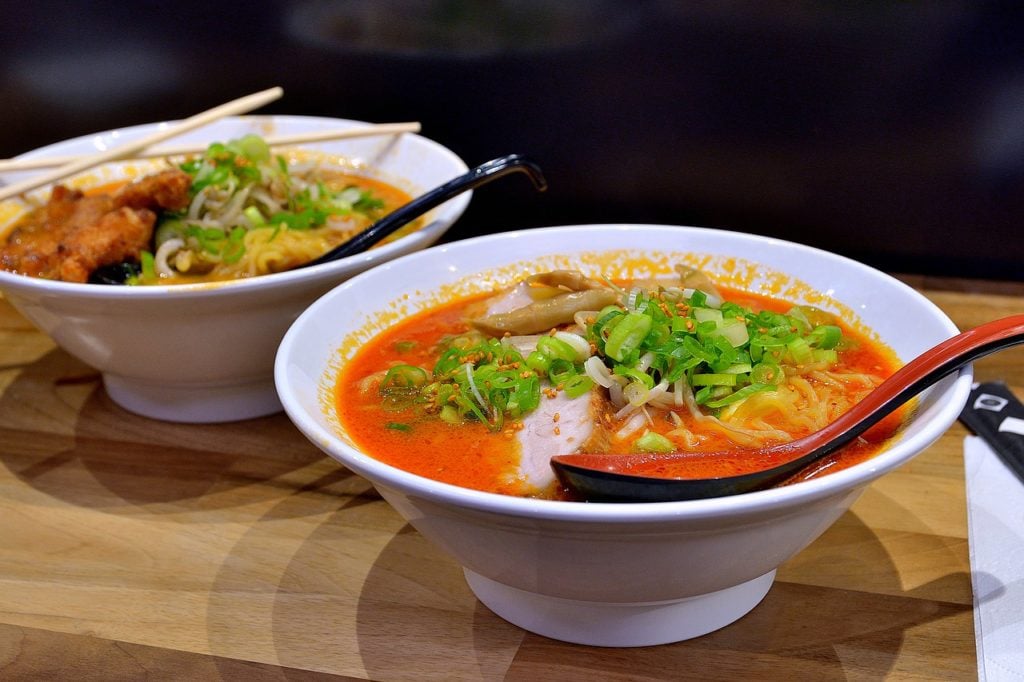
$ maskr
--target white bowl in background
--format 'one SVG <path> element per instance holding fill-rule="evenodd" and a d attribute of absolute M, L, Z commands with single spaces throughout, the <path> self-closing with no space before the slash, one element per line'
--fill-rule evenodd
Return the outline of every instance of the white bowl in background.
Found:
<path fill-rule="evenodd" d="M 392 258 L 429 246 L 441 237 L 466 208 L 472 193 L 464 193 L 430 212 L 422 229 L 370 251 L 326 264 L 242 280 L 210 284 L 126 287 L 57 282 L 0 271 L 0 290 L 22 314 L 54 339 L 62 349 L 101 371 L 110 398 L 129 411 L 159 419 L 182 422 L 222 422 L 270 414 L 281 409 L 273 383 L 273 360 L 280 339 L 302 310 L 329 289 L 353 275 Z M 408 134 L 305 144 L 299 147 L 354 162 L 360 172 L 385 180 L 415 196 L 468 171 L 466 164 L 450 150 L 424 137 Z M 248 116 L 227 118 L 173 139 L 174 144 L 226 141 L 246 134 L 283 135 L 367 125 L 358 121 L 302 116 Z M 23 159 L 52 155 L 95 153 L 145 135 L 169 124 L 158 122 L 71 139 L 24 155 Z M 111 164 L 80 176 L 75 186 L 96 185 L 153 169 L 158 162 L 137 161 Z M 0 203 L 0 221 L 6 207 L 13 216 L 16 201 Z M 25 176 L 9 172 L 2 179 L 11 183 Z M 11 224 L 0 222 L 0 235 Z M 45 198 L 48 188 L 33 194 Z"/>
<path fill-rule="evenodd" d="M 735 621 L 759 603 L 772 584 L 777 567 L 812 542 L 844 513 L 871 481 L 920 453 L 952 424 L 966 400 L 972 377 L 970 367 L 926 390 L 906 428 L 874 458 L 836 473 L 790 486 L 730 497 L 693 501 L 629 504 L 559 502 L 505 496 L 462 488 L 414 475 L 375 460 L 355 446 L 334 412 L 332 393 L 338 370 L 364 341 L 391 320 L 437 303 L 440 296 L 485 291 L 531 272 L 580 264 L 588 272 L 641 277 L 648 261 L 662 265 L 678 260 L 703 267 L 724 282 L 756 291 L 786 292 L 792 301 L 815 304 L 857 319 L 906 360 L 958 331 L 946 315 L 920 294 L 891 277 L 846 258 L 793 243 L 732 232 L 672 226 L 598 225 L 539 229 L 486 236 L 436 247 L 389 262 L 340 285 L 306 310 L 285 335 L 274 368 L 279 394 L 289 416 L 311 441 L 347 467 L 368 479 L 398 512 L 463 566 L 468 584 L 481 601 L 500 616 L 528 630 L 560 640 L 600 646 L 641 646 L 677 641 L 705 634 Z"/>

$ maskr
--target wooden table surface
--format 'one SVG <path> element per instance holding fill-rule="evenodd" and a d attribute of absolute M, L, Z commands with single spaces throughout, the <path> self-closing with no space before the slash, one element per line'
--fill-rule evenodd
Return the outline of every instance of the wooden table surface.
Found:
<path fill-rule="evenodd" d="M 56 348 L 0 298 L 0 679 L 141 679 L 433 679 L 776 679 L 973 678 L 976 662 L 960 424 L 912 462 L 877 481 L 831 529 L 783 567 L 766 599 L 741 621 L 710 635 L 674 645 L 634 649 L 601 649 L 565 644 L 525 632 L 491 614 L 468 590 L 458 566 L 414 531 L 367 484 L 310 445 L 283 415 L 233 424 L 188 426 L 157 422 L 126 413 L 107 398 L 96 372 Z M 1024 310 L 1024 285 L 904 277 L 942 307 L 962 329 Z M 1024 396 L 1024 347 L 990 356 L 975 365 L 978 380 L 1003 379 Z"/>

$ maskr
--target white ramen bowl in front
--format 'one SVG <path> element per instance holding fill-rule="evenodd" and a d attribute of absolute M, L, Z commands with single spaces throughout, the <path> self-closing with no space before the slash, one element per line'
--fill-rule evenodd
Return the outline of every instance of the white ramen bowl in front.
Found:
<path fill-rule="evenodd" d="M 348 435 L 332 407 L 337 370 L 373 333 L 395 319 L 437 303 L 441 296 L 486 291 L 527 273 L 576 265 L 594 275 L 600 270 L 613 276 L 642 276 L 648 262 L 662 265 L 678 260 L 703 267 L 725 283 L 777 294 L 832 310 L 869 328 L 902 359 L 909 359 L 958 330 L 934 304 L 894 278 L 846 258 L 793 243 L 726 231 L 670 226 L 598 225 L 540 229 L 482 237 L 426 250 L 396 260 L 349 280 L 313 304 L 288 331 L 279 350 L 275 371 L 278 390 L 288 415 L 310 440 L 342 464 L 369 480 L 400 514 L 463 567 L 470 588 L 494 613 L 532 632 L 565 641 L 601 646 L 645 646 L 693 638 L 730 624 L 755 607 L 770 589 L 777 568 L 813 541 L 848 509 L 870 482 L 916 455 L 942 434 L 956 418 L 970 390 L 970 367 L 925 391 L 905 429 L 874 458 L 833 474 L 781 488 L 722 498 L 679 502 L 624 504 L 562 502 L 501 496 L 433 481 L 384 464 L 361 450 Z"/>
<path fill-rule="evenodd" d="M 424 248 L 437 241 L 467 208 L 471 192 L 453 198 L 428 214 L 422 229 L 363 253 L 307 268 L 229 282 L 162 286 L 113 286 L 57 282 L 0 271 L 0 291 L 25 316 L 67 352 L 101 371 L 109 397 L 125 409 L 148 417 L 177 422 L 222 422 L 256 417 L 280 411 L 281 407 L 273 382 L 273 363 L 277 347 L 287 328 L 310 303 L 346 278 L 392 258 Z M 382 179 L 416 196 L 468 171 L 466 164 L 446 147 L 418 135 L 402 134 L 304 144 L 301 149 L 341 158 L 358 172 Z M 358 121 L 302 116 L 250 116 L 225 118 L 174 139 L 175 145 L 230 140 L 249 133 L 271 136 L 350 128 L 367 124 Z M 146 135 L 168 123 L 135 126 L 74 139 L 25 154 L 23 158 L 94 153 Z M 151 170 L 157 162 L 134 161 L 108 165 L 68 180 L 78 187 L 95 186 Z M 13 201 L 0 204 L 0 237 L 13 222 L 8 216 L 26 210 Z M 3 181 L 14 182 L 24 175 L 4 174 Z M 40 199 L 48 196 L 48 187 L 33 194 Z"/>

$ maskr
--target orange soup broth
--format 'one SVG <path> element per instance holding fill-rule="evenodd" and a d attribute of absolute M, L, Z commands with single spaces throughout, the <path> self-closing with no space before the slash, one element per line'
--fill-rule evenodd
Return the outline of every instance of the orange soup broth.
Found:
<path fill-rule="evenodd" d="M 384 207 L 375 219 L 378 219 L 411 201 L 412 197 L 409 193 L 385 181 L 371 177 L 325 169 L 320 171 L 328 188 L 336 191 L 349 186 L 354 186 L 363 191 L 369 191 L 374 197 L 383 201 Z M 372 248 L 394 241 L 419 229 L 425 223 L 421 217 L 403 226 L 376 244 Z"/>
<path fill-rule="evenodd" d="M 432 479 L 473 489 L 508 494 L 521 494 L 521 484 L 516 475 L 520 454 L 513 426 L 496 435 L 481 423 L 448 424 L 433 416 L 423 417 L 414 408 L 390 411 L 382 408 L 376 382 L 363 381 L 400 363 L 431 369 L 438 358 L 437 343 L 444 338 L 469 331 L 466 315 L 467 307 L 491 295 L 481 294 L 418 313 L 381 333 L 364 346 L 341 369 L 335 389 L 335 403 L 341 423 L 360 449 L 386 464 Z M 802 479 L 850 467 L 871 457 L 902 426 L 906 411 L 897 411 L 869 430 L 858 440 L 796 478 Z M 843 352 L 843 361 L 846 366 L 885 377 L 893 373 L 899 364 L 891 352 L 842 324 L 844 336 L 855 341 L 854 347 Z M 765 468 L 768 462 L 754 462 L 735 457 L 703 457 L 697 454 L 687 477 L 717 476 Z M 725 299 L 754 310 L 788 311 L 792 303 L 743 291 L 721 289 Z M 700 432 L 702 451 L 736 451 L 740 446 L 714 430 L 700 429 L 683 409 L 678 411 L 686 426 Z M 677 427 L 666 419 L 651 428 L 663 434 Z M 610 452 L 629 452 L 629 441 L 611 444 Z M 794 433 L 795 439 L 808 434 Z"/>
<path fill-rule="evenodd" d="M 366 191 L 383 202 L 383 208 L 366 218 L 357 213 L 352 216 L 355 226 L 353 232 L 357 232 L 369 227 L 372 223 L 411 201 L 410 194 L 388 182 L 375 178 L 328 168 L 318 170 L 318 175 L 329 190 L 338 191 L 353 186 L 362 191 Z M 198 274 L 181 273 L 161 279 L 160 284 L 190 284 L 216 282 L 237 279 L 240 275 L 231 267 L 222 272 L 217 268 L 212 273 Z M 423 226 L 425 220 L 421 217 L 411 221 L 375 244 L 370 248 L 375 248 L 394 241 L 414 232 Z M 129 183 L 130 179 L 122 179 L 84 190 L 83 194 L 90 195 L 113 194 Z M 348 240 L 352 236 L 330 233 L 333 238 L 329 240 L 329 248 L 333 248 Z M 315 228 L 307 232 L 312 236 L 315 232 Z"/>
<path fill-rule="evenodd" d="M 470 330 L 463 317 L 467 305 L 485 295 L 454 302 L 432 310 L 424 311 L 383 332 L 362 348 L 343 369 L 336 387 L 336 403 L 341 421 L 357 445 L 375 458 L 401 469 L 436 480 L 475 489 L 515 495 L 519 488 L 511 483 L 503 485 L 500 481 L 517 469 L 519 453 L 511 432 L 497 437 L 484 425 L 475 421 L 453 426 L 434 416 L 421 418 L 414 408 L 390 411 L 382 409 L 376 383 L 360 389 L 359 384 L 367 377 L 401 363 L 431 368 L 439 357 L 435 349 L 439 339 Z M 394 428 L 397 424 L 410 424 L 410 432 Z"/>

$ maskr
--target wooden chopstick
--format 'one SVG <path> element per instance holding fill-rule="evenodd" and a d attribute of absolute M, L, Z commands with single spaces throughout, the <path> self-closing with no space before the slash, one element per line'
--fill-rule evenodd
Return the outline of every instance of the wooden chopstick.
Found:
<path fill-rule="evenodd" d="M 279 98 L 284 94 L 282 88 L 275 87 L 231 101 L 195 115 L 135 141 L 129 142 L 101 153 L 85 157 L 61 166 L 49 172 L 0 188 L 0 201 L 53 182 L 104 163 L 130 156 L 143 149 L 226 116 L 247 113 Z"/>
<path fill-rule="evenodd" d="M 402 122 L 349 128 L 328 130 L 277 136 L 272 136 L 265 138 L 270 147 L 279 147 L 314 142 L 406 133 L 418 133 L 422 125 L 418 122 Z M 53 156 L 31 159 L 10 159 L 0 160 L 0 172 L 31 170 L 58 166 L 81 160 L 82 156 Z M 208 143 L 157 147 L 141 150 L 130 155 L 131 159 L 143 159 L 186 155 L 202 153 L 209 144 Z"/>

